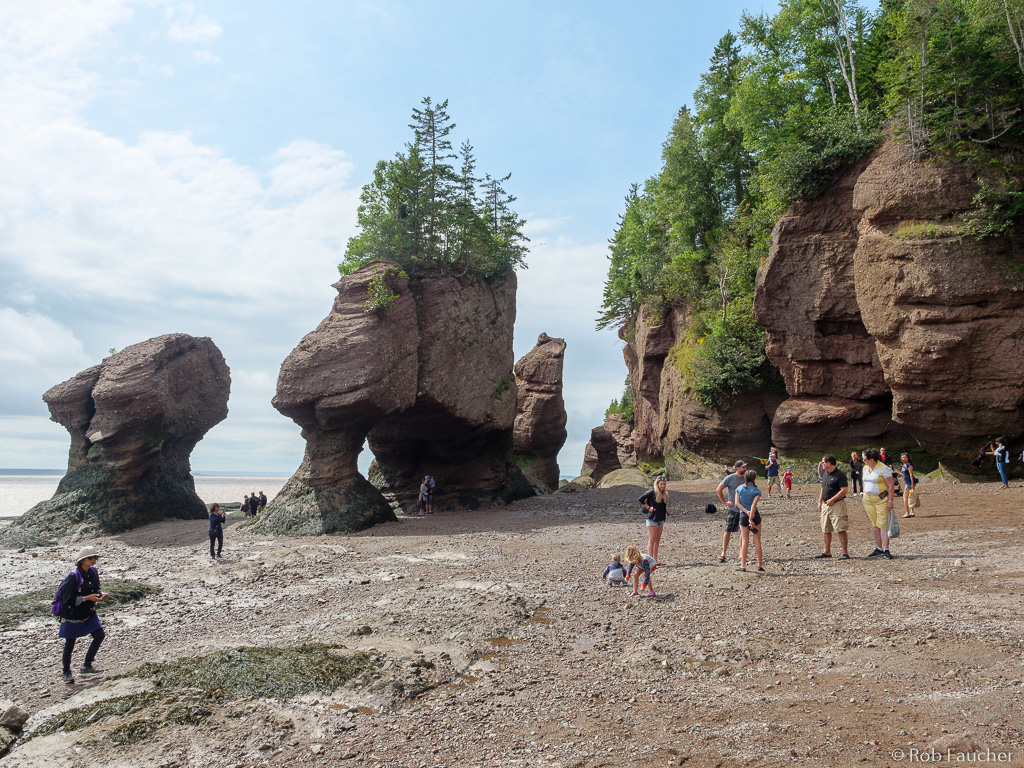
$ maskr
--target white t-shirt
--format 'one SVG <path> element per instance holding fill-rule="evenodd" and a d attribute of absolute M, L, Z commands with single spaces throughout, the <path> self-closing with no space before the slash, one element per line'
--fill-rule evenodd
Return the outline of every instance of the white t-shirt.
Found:
<path fill-rule="evenodd" d="M 888 487 L 883 478 L 893 477 L 893 473 L 890 467 L 878 462 L 873 472 L 866 463 L 862 471 L 863 493 L 868 494 L 878 495 L 880 490 L 879 486 Z"/>

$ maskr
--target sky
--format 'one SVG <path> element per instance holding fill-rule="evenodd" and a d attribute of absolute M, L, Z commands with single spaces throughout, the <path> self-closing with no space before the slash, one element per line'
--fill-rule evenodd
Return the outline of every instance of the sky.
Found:
<path fill-rule="evenodd" d="M 602 423 L 608 403 L 621 395 L 626 371 L 616 332 L 594 330 L 607 269 L 607 248 L 630 185 L 658 172 L 662 144 L 681 105 L 689 104 L 717 40 L 747 12 L 775 12 L 777 3 L 722 0 L 712 3 L 649 0 L 631 5 L 601 0 L 468 2 L 397 0 L 387 2 L 228 0 L 48 0 L 44 3 L 0 2 L 0 385 L 0 468 L 65 468 L 69 434 L 49 419 L 41 393 L 120 348 L 173 331 L 212 337 L 232 369 L 229 416 L 207 434 L 192 454 L 193 471 L 289 474 L 299 466 L 304 446 L 298 426 L 271 408 L 278 370 L 287 353 L 331 310 L 338 263 L 355 227 L 357 200 L 377 161 L 391 157 L 411 139 L 410 114 L 424 96 L 449 103 L 454 143 L 472 141 L 481 173 L 505 175 L 531 241 L 526 270 L 519 272 L 515 359 L 530 351 L 541 332 L 566 339 L 564 385 L 569 437 L 559 457 L 562 475 L 577 475 L 591 429 Z"/>

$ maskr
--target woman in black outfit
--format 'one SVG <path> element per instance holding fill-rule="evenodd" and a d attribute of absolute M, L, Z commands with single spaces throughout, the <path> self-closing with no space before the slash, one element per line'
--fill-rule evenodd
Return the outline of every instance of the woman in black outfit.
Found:
<path fill-rule="evenodd" d="M 100 555 L 94 547 L 85 547 L 78 553 L 75 570 L 70 573 L 61 584 L 61 620 L 59 636 L 65 640 L 62 660 L 64 682 L 74 684 L 70 667 L 71 659 L 76 639 L 89 634 L 93 637 L 79 673 L 86 674 L 96 674 L 102 671 L 93 667 L 92 663 L 104 638 L 105 634 L 96 611 L 96 603 L 107 599 L 108 595 L 101 592 L 98 572 L 95 565 Z"/>
<path fill-rule="evenodd" d="M 209 513 L 209 526 L 210 552 L 211 558 L 220 558 L 223 545 L 223 524 L 226 519 L 226 513 L 222 512 L 218 504 L 214 503 Z"/>
<path fill-rule="evenodd" d="M 849 464 L 850 468 L 850 480 L 852 487 L 853 496 L 863 492 L 863 486 L 861 474 L 863 467 L 863 463 L 860 459 L 859 455 L 856 451 L 851 453 L 851 456 Z"/>
<path fill-rule="evenodd" d="M 648 513 L 646 523 L 648 534 L 648 548 L 647 552 L 657 563 L 658 559 L 658 550 L 665 520 L 667 516 L 667 482 L 664 476 L 657 478 L 653 488 L 640 497 L 639 502 Z"/>

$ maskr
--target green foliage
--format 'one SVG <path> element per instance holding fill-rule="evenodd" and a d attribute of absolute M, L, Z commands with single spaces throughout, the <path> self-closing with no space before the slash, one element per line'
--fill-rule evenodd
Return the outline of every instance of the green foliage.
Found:
<path fill-rule="evenodd" d="M 960 229 L 955 224 L 944 224 L 933 222 L 921 222 L 915 223 L 901 222 L 893 235 L 898 239 L 907 240 L 930 239 L 958 236 Z"/>
<path fill-rule="evenodd" d="M 393 292 L 389 282 L 391 276 L 407 277 L 404 271 L 388 268 L 377 271 L 370 279 L 367 286 L 368 299 L 363 305 L 365 313 L 376 312 L 380 315 L 385 315 L 399 298 L 398 294 Z"/>
<path fill-rule="evenodd" d="M 612 401 L 605 413 L 605 418 L 613 414 L 620 414 L 624 420 L 631 426 L 635 426 L 634 399 L 631 384 L 628 375 L 625 380 L 625 385 L 623 393 L 620 399 Z"/>
<path fill-rule="evenodd" d="M 918 152 L 957 153 L 978 158 L 991 147 L 1020 152 L 1024 139 L 1024 0 L 885 0 L 871 13 L 856 0 L 782 0 L 776 14 L 743 14 L 738 34 L 726 33 L 719 42 L 690 107 L 680 109 L 663 147 L 661 171 L 646 182 L 632 185 L 610 245 L 610 262 L 598 327 L 632 327 L 641 306 L 648 305 L 656 316 L 675 304 L 689 307 L 690 328 L 671 356 L 691 393 L 710 407 L 726 407 L 732 396 L 744 390 L 775 387 L 780 377 L 763 358 L 764 335 L 751 316 L 756 271 L 767 257 L 773 225 L 794 201 L 818 195 L 879 142 L 883 125 L 893 125 Z M 981 237 L 1011 235 L 1024 213 L 1024 196 L 1009 180 L 1021 175 L 1005 164 L 991 175 L 1003 180 L 980 189 L 976 213 L 965 222 L 963 233 Z M 955 230 L 923 226 L 901 230 L 899 237 L 955 236 Z"/>
<path fill-rule="evenodd" d="M 350 240 L 338 271 L 344 276 L 375 260 L 394 260 L 411 274 L 428 271 L 446 274 L 473 274 L 491 278 L 525 266 L 528 238 L 522 233 L 525 222 L 510 206 L 516 199 L 503 188 L 510 177 L 477 176 L 473 146 L 466 140 L 455 154 L 449 137 L 455 127 L 447 112 L 448 100 L 436 105 L 427 96 L 412 113 L 413 140 L 393 159 L 377 163 L 372 182 L 363 187 L 356 219 L 361 232 Z"/>
<path fill-rule="evenodd" d="M 505 392 L 509 390 L 514 380 L 514 375 L 510 374 L 507 374 L 502 376 L 494 392 L 493 397 L 497 399 L 501 398 Z"/>

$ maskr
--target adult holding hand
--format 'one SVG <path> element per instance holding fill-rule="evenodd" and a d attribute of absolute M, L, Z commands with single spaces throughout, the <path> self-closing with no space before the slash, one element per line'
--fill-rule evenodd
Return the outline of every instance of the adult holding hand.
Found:
<path fill-rule="evenodd" d="M 659 476 L 655 481 L 653 487 L 640 497 L 639 502 L 647 513 L 646 525 L 648 534 L 648 545 L 647 552 L 657 563 L 659 546 L 667 513 L 667 479 L 663 476 Z"/>
<path fill-rule="evenodd" d="M 864 467 L 862 472 L 863 490 L 863 506 L 873 527 L 875 550 L 867 557 L 875 558 L 894 559 L 889 550 L 888 523 L 889 516 L 893 509 L 894 484 L 892 468 L 881 462 L 881 453 L 876 449 L 868 449 L 863 453 Z"/>

